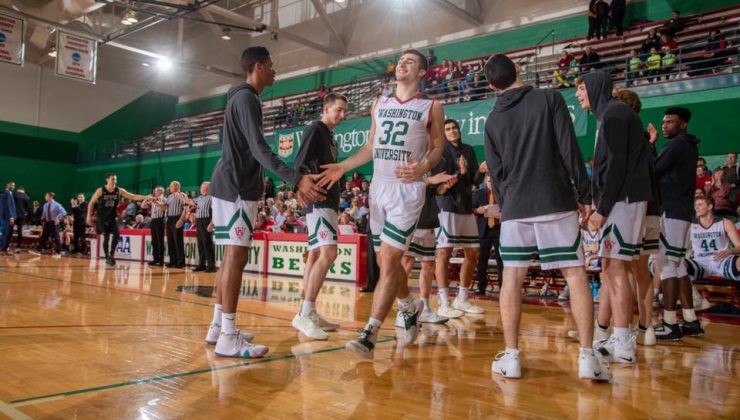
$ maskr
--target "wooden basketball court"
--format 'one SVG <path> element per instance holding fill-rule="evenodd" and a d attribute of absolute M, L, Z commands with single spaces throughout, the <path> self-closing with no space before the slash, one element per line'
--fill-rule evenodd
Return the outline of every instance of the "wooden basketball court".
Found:
<path fill-rule="evenodd" d="M 492 378 L 490 365 L 495 353 L 503 348 L 497 303 L 491 299 L 480 302 L 488 312 L 479 318 L 466 317 L 443 326 L 425 327 L 419 344 L 405 349 L 396 348 L 391 318 L 384 325 L 374 362 L 362 361 L 342 350 L 367 318 L 372 296 L 360 294 L 352 283 L 326 282 L 317 309 L 343 327 L 326 342 L 304 341 L 289 323 L 299 306 L 301 279 L 245 275 L 237 325 L 256 334 L 256 341 L 270 346 L 269 357 L 257 360 L 219 359 L 203 341 L 212 313 L 213 274 L 196 274 L 181 270 L 151 269 L 139 263 L 119 262 L 115 269 L 104 270 L 102 262 L 70 258 L 56 259 L 21 254 L 0 259 L 0 413 L 13 418 L 149 418 L 472 418 L 495 417 L 557 418 L 738 418 L 740 414 L 740 385 L 737 381 L 739 326 L 701 318 L 707 333 L 703 338 L 638 348 L 639 363 L 634 366 L 611 365 L 615 378 L 611 386 L 576 379 L 577 345 L 565 333 L 574 327 L 566 306 L 525 305 L 522 322 L 523 380 Z"/>

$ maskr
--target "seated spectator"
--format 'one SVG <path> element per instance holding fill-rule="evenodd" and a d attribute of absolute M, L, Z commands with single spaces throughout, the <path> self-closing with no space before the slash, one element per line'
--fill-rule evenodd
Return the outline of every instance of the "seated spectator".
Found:
<path fill-rule="evenodd" d="M 705 186 L 705 192 L 707 196 L 712 198 L 714 202 L 714 214 L 721 217 L 730 217 L 734 219 L 737 215 L 736 211 L 733 207 L 732 201 L 730 199 L 730 193 L 732 189 L 732 185 L 726 182 L 725 169 L 721 167 L 714 170 L 712 177 L 712 183 Z"/>
<path fill-rule="evenodd" d="M 481 73 L 476 72 L 474 76 L 474 80 L 470 90 L 469 96 L 469 100 L 473 101 L 485 99 L 485 96 L 487 92 L 487 83 Z"/>
<path fill-rule="evenodd" d="M 352 181 L 351 179 L 350 189 L 359 188 L 361 188 L 363 179 L 359 172 L 354 172 L 352 175 Z"/>
<path fill-rule="evenodd" d="M 702 165 L 697 165 L 697 174 L 695 186 L 698 189 L 704 190 L 707 185 L 712 184 L 712 175 L 707 174 L 706 167 Z"/>
<path fill-rule="evenodd" d="M 698 198 L 706 197 L 706 194 L 703 188 L 696 188 L 695 190 L 695 194 L 694 196 L 695 200 L 700 199 Z"/>
<path fill-rule="evenodd" d="M 317 94 L 317 99 L 322 102 L 323 102 L 326 97 L 330 92 L 331 94 L 331 89 L 322 84 Z"/>
<path fill-rule="evenodd" d="M 656 48 L 652 48 L 650 52 L 651 52 L 646 61 L 646 73 L 648 81 L 651 82 L 653 81 L 655 77 L 660 78 L 661 67 L 662 57 L 658 52 Z"/>
<path fill-rule="evenodd" d="M 672 18 L 664 25 L 660 29 L 661 33 L 663 33 L 675 38 L 675 35 L 684 30 L 689 20 L 684 18 L 680 16 L 680 11 L 674 10 L 672 14 Z"/>
<path fill-rule="evenodd" d="M 287 207 L 284 203 L 281 203 L 278 207 L 278 211 L 275 215 L 274 220 L 277 225 L 282 226 L 287 216 L 288 211 L 289 211 Z"/>
<path fill-rule="evenodd" d="M 353 233 L 359 233 L 359 230 L 352 217 L 345 211 L 346 212 L 342 212 L 339 216 L 338 224 L 340 225 L 344 225 L 351 226 Z"/>
<path fill-rule="evenodd" d="M 459 81 L 458 85 L 458 89 L 461 93 L 466 89 L 467 85 L 468 75 L 471 71 L 468 65 L 463 65 L 462 61 L 457 61 L 457 69 Z"/>
<path fill-rule="evenodd" d="M 662 72 L 665 77 L 665 80 L 669 80 L 672 72 L 674 71 L 675 67 L 676 55 L 672 52 L 676 50 L 668 49 L 668 45 L 663 48 L 663 56 L 661 60 L 661 64 Z"/>
<path fill-rule="evenodd" d="M 188 212 L 183 227 L 185 231 L 195 231 L 196 229 L 196 216 L 195 212 Z"/>
<path fill-rule="evenodd" d="M 73 226 L 74 220 L 72 215 L 68 215 L 64 217 L 60 227 L 61 231 L 62 250 L 65 252 L 70 252 L 70 249 L 73 243 L 74 234 L 73 231 Z"/>
<path fill-rule="evenodd" d="M 652 48 L 656 48 L 656 52 L 661 46 L 661 40 L 655 28 L 654 28 L 649 31 L 648 37 L 641 43 L 640 52 L 643 59 L 646 59 L 650 54 Z"/>
<path fill-rule="evenodd" d="M 287 198 L 284 202 L 284 203 L 288 208 L 293 209 L 297 208 L 298 204 L 295 194 L 292 190 L 287 193 Z"/>
<path fill-rule="evenodd" d="M 569 54 L 567 50 L 562 50 L 557 65 L 557 69 L 555 70 L 553 75 L 555 79 L 558 86 L 564 88 L 570 87 L 571 85 L 568 79 L 568 75 L 570 71 L 570 64 L 573 59 L 573 55 Z"/>
<path fill-rule="evenodd" d="M 136 202 L 132 201 L 130 201 L 127 205 L 125 211 L 125 219 L 126 223 L 130 223 L 133 222 L 138 210 L 138 206 Z"/>
<path fill-rule="evenodd" d="M 345 198 L 344 196 L 340 196 L 339 204 L 339 208 L 342 210 L 344 210 L 348 208 L 349 207 L 349 203 L 348 202 Z"/>
<path fill-rule="evenodd" d="M 131 226 L 132 229 L 145 229 L 149 228 L 149 224 L 145 222 L 145 217 L 141 214 L 137 214 L 139 215 L 136 215 L 134 220 Z"/>
<path fill-rule="evenodd" d="M 359 207 L 360 209 L 359 199 L 356 197 L 350 201 L 350 205 L 348 209 L 343 212 L 355 219 L 358 217 Z"/>
<path fill-rule="evenodd" d="M 263 214 L 258 214 L 257 219 L 255 226 L 255 232 L 263 232 L 268 233 L 274 231 L 275 222 L 271 220 Z"/>
<path fill-rule="evenodd" d="M 632 86 L 633 80 L 642 77 L 642 73 L 641 69 L 643 64 L 640 58 L 636 49 L 631 50 L 631 51 L 627 61 L 627 68 L 625 78 L 627 81 L 626 83 L 627 87 Z"/>
<path fill-rule="evenodd" d="M 295 215 L 293 211 L 289 210 L 285 214 L 285 218 L 281 226 L 281 230 L 286 233 L 301 233 L 305 231 L 305 224 L 299 219 Z"/>
<path fill-rule="evenodd" d="M 580 72 L 585 73 L 596 70 L 600 67 L 600 56 L 594 51 L 592 47 L 587 46 L 584 51 L 583 55 L 581 56 L 580 63 Z"/>
<path fill-rule="evenodd" d="M 660 37 L 661 48 L 658 50 L 664 50 L 667 48 L 666 47 L 673 52 L 678 52 L 678 44 L 674 37 L 670 35 L 666 34 L 662 34 Z"/>
<path fill-rule="evenodd" d="M 707 166 L 706 160 L 702 157 L 699 157 L 697 161 L 697 166 L 701 166 L 700 165 L 705 167 L 706 174 L 710 176 L 712 175 L 712 172 Z"/>

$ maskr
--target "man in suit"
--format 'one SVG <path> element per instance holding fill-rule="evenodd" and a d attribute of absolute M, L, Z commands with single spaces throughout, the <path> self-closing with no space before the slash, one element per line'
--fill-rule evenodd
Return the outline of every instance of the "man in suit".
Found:
<path fill-rule="evenodd" d="M 85 254 L 86 250 L 86 217 L 88 209 L 88 204 L 85 200 L 85 196 L 83 194 L 79 194 L 76 199 L 71 199 L 70 202 L 74 218 L 73 225 L 73 231 L 74 239 L 73 241 L 75 252 L 79 254 Z"/>
<path fill-rule="evenodd" d="M 485 186 L 475 191 L 473 195 L 473 202 L 474 212 L 476 216 L 477 226 L 479 235 L 480 253 L 477 266 L 477 294 L 484 295 L 488 282 L 488 262 L 491 252 L 492 247 L 495 248 L 495 256 L 497 268 L 499 287 L 501 286 L 503 267 L 503 262 L 499 252 L 501 227 L 500 212 L 491 188 L 490 177 L 486 174 L 485 181 Z M 488 206 L 496 206 L 491 208 Z"/>
<path fill-rule="evenodd" d="M 15 185 L 12 181 L 6 184 L 6 188 L 0 197 L 0 255 L 7 253 L 8 248 L 12 234 L 12 227 L 16 218 L 16 210 L 13 192 Z"/>
<path fill-rule="evenodd" d="M 17 245 L 15 251 L 17 253 L 19 252 L 22 244 L 23 232 L 23 226 L 28 222 L 30 222 L 32 215 L 28 214 L 31 208 L 31 201 L 29 196 L 27 195 L 23 186 L 19 186 L 14 193 L 16 212 L 16 219 L 14 225 L 16 227 L 17 235 Z"/>

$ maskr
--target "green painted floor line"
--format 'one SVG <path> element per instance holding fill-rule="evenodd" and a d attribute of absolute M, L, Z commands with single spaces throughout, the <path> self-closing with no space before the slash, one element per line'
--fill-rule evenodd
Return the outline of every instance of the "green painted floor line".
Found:
<path fill-rule="evenodd" d="M 160 376 L 156 376 L 118 383 L 55 393 L 31 397 L 10 401 L 12 405 L 58 397 L 65 397 L 106 390 L 124 387 L 164 381 L 172 379 L 196 375 L 210 372 L 226 370 L 290 359 L 343 350 L 345 346 L 337 346 L 297 355 L 293 354 L 275 356 L 275 357 L 243 362 L 227 366 L 212 368 L 207 368 L 184 372 Z M 385 343 L 393 340 L 393 338 L 380 339 L 377 344 Z"/>

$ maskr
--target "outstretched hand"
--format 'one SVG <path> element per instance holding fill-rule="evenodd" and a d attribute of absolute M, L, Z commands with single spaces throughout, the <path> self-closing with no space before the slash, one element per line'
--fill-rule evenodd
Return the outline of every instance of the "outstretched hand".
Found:
<path fill-rule="evenodd" d="M 297 185 L 298 195 L 301 200 L 304 207 L 307 202 L 323 201 L 326 197 L 326 190 L 319 185 L 318 182 L 320 175 L 303 175 L 300 179 Z"/>
<path fill-rule="evenodd" d="M 655 127 L 652 123 L 649 123 L 647 129 L 649 136 L 649 143 L 653 146 L 656 142 L 658 137 L 658 133 L 656 128 Z"/>
<path fill-rule="evenodd" d="M 425 169 L 421 163 L 413 158 L 409 158 L 405 165 L 401 165 L 396 168 L 395 172 L 400 181 L 407 183 L 417 181 L 421 179 L 425 173 Z"/>
<path fill-rule="evenodd" d="M 442 172 L 439 173 L 434 175 L 426 178 L 426 183 L 429 185 L 436 185 L 445 183 L 453 179 L 457 179 L 457 175 L 452 175 Z"/>
<path fill-rule="evenodd" d="M 329 189 L 333 187 L 336 182 L 341 179 L 345 172 L 344 168 L 341 164 L 337 163 L 338 164 L 327 164 L 319 166 L 324 170 L 322 173 L 318 174 L 316 179 L 319 186 L 323 188 Z"/>

